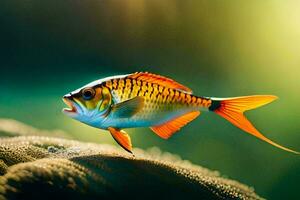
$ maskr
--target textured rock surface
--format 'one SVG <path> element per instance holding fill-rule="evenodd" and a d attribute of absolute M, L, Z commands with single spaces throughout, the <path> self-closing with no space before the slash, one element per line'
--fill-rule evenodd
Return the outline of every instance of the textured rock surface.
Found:
<path fill-rule="evenodd" d="M 135 199 L 139 198 L 143 199 L 158 198 L 179 199 L 195 197 L 198 199 L 260 199 L 252 189 L 235 181 L 220 177 L 217 172 L 213 172 L 199 166 L 194 165 L 182 160 L 175 156 L 167 153 L 162 153 L 157 149 L 153 149 L 146 152 L 135 148 L 135 157 L 113 146 L 78 142 L 71 140 L 45 137 L 31 136 L 20 136 L 0 139 L 0 199 L 50 199 L 57 198 L 61 199 L 65 198 L 80 199 L 109 199 L 130 198 Z"/>

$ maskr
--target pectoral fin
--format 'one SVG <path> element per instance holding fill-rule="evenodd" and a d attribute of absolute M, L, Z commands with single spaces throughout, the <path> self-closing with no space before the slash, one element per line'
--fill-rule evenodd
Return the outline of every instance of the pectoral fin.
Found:
<path fill-rule="evenodd" d="M 170 137 L 182 127 L 184 126 L 199 116 L 200 112 L 201 111 L 193 111 L 178 117 L 160 125 L 152 127 L 150 127 L 152 131 L 156 133 L 159 136 L 164 139 L 168 139 Z"/>
<path fill-rule="evenodd" d="M 108 128 L 108 129 L 110 132 L 112 136 L 119 145 L 123 148 L 130 153 L 132 153 L 132 146 L 130 137 L 125 131 L 121 130 L 111 127 Z"/>
<path fill-rule="evenodd" d="M 139 96 L 138 96 L 131 99 L 127 100 L 123 102 L 118 103 L 112 106 L 112 111 L 114 115 L 115 116 L 121 118 L 127 118 L 131 117 L 143 108 L 144 102 L 144 98 Z"/>

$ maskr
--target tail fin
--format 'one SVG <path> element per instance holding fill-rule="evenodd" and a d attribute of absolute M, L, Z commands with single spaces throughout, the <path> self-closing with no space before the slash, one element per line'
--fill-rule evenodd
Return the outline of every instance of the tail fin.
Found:
<path fill-rule="evenodd" d="M 245 111 L 253 109 L 262 106 L 271 102 L 277 98 L 276 96 L 268 95 L 255 95 L 251 96 L 247 96 L 230 98 L 212 98 L 212 104 L 208 110 L 213 111 L 217 114 L 226 119 L 234 125 L 248 133 L 274 146 L 284 150 L 290 152 L 297 154 L 300 154 L 300 152 L 298 152 L 282 146 L 274 142 L 263 135 L 259 132 L 243 114 Z"/>

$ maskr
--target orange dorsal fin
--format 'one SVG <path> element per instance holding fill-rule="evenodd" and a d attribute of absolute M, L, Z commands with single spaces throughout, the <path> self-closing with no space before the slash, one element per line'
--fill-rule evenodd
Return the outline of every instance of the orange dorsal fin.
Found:
<path fill-rule="evenodd" d="M 180 128 L 184 126 L 196 118 L 200 115 L 200 111 L 193 111 L 178 117 L 160 125 L 152 127 L 150 127 L 152 131 L 156 133 L 159 136 L 164 139 L 167 139 L 180 129 Z"/>
<path fill-rule="evenodd" d="M 130 137 L 125 131 L 110 127 L 108 129 L 110 132 L 112 136 L 118 144 L 122 147 L 127 151 L 131 153 L 132 153 L 132 146 Z"/>
<path fill-rule="evenodd" d="M 146 81 L 151 83 L 155 83 L 166 87 L 181 90 L 190 93 L 192 93 L 192 90 L 189 88 L 169 78 L 163 76 L 150 73 L 146 72 L 137 72 L 135 73 L 130 75 L 127 77 L 143 81 Z"/>

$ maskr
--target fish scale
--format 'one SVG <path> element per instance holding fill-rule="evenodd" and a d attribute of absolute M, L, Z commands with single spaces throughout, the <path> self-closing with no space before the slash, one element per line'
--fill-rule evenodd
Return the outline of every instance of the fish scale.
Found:
<path fill-rule="evenodd" d="M 181 113 L 185 110 L 192 110 L 196 108 L 201 107 L 207 109 L 211 104 L 211 100 L 207 98 L 194 96 L 185 92 L 170 88 L 157 84 L 130 78 L 125 78 L 127 77 L 105 81 L 105 85 L 111 90 L 112 90 L 116 97 L 121 102 L 131 99 L 137 96 L 144 97 L 144 107 L 131 119 L 134 121 L 142 119 L 146 120 L 150 120 L 154 118 L 157 114 L 168 114 L 172 111 L 181 111 Z"/>
<path fill-rule="evenodd" d="M 212 102 L 210 98 L 202 97 L 197 97 L 188 93 L 170 88 L 165 87 L 158 84 L 148 83 L 145 81 L 136 80 L 128 78 L 123 78 L 119 79 L 115 79 L 106 81 L 105 85 L 117 94 L 118 98 L 122 101 L 125 101 L 131 98 L 138 96 L 144 97 L 146 99 L 159 99 L 158 103 L 162 104 L 169 103 L 174 103 L 174 102 L 185 105 L 201 106 L 206 108 L 210 106 Z"/>

